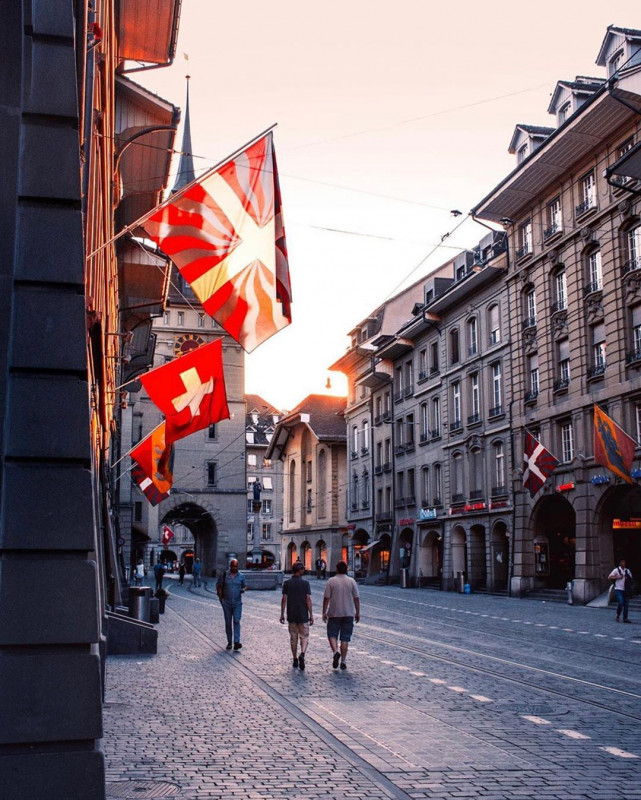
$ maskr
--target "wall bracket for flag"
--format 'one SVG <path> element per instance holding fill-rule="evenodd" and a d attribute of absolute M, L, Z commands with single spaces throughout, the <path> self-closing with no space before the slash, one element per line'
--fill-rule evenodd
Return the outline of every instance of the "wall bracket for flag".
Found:
<path fill-rule="evenodd" d="M 214 173 L 236 158 L 238 155 L 271 132 L 276 127 L 278 123 L 274 123 L 244 144 L 236 149 L 235 151 L 207 170 L 201 175 L 187 184 L 178 191 L 163 201 L 138 219 L 126 226 L 118 233 L 112 237 L 86 256 L 87 261 L 91 259 L 106 248 L 114 244 L 118 239 L 134 230 L 158 211 L 181 196 L 193 186 L 203 181 L 209 175 Z"/>

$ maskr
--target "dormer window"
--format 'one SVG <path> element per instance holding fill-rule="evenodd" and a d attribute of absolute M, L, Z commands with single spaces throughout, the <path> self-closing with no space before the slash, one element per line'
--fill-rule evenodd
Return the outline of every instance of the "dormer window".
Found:
<path fill-rule="evenodd" d="M 529 148 L 528 143 L 526 143 L 520 147 L 517 152 L 517 162 L 522 163 L 527 157 L 529 153 Z"/>
<path fill-rule="evenodd" d="M 571 101 L 567 101 L 559 110 L 558 115 L 558 122 L 560 126 L 568 119 L 571 114 Z"/>
<path fill-rule="evenodd" d="M 608 63 L 608 77 L 611 77 L 621 67 L 623 63 L 624 55 L 623 49 L 620 49 L 612 56 Z"/>

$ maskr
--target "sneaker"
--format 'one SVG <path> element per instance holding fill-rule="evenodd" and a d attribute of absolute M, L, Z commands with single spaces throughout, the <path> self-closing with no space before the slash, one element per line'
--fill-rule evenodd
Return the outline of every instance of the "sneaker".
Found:
<path fill-rule="evenodd" d="M 230 642 L 228 642 L 226 646 L 227 651 L 232 649 L 232 643 Z"/>
<path fill-rule="evenodd" d="M 240 642 L 236 642 L 233 647 L 235 651 L 239 650 L 242 648 L 242 644 Z"/>
<path fill-rule="evenodd" d="M 631 621 L 628 619 L 624 619 L 623 622 L 626 623 L 631 624 Z"/>
<path fill-rule="evenodd" d="M 333 667 L 334 669 L 338 668 L 340 659 L 340 652 L 336 651 L 333 656 Z"/>
<path fill-rule="evenodd" d="M 340 669 L 342 670 L 346 670 L 347 668 L 347 666 L 345 662 L 344 661 L 340 663 Z"/>
<path fill-rule="evenodd" d="M 294 668 L 298 668 L 299 664 L 299 661 L 297 657 L 294 657 L 293 660 L 292 667 Z"/>
<path fill-rule="evenodd" d="M 298 659 L 298 665 L 300 670 L 303 671 L 305 668 L 305 657 L 303 653 L 301 653 Z"/>

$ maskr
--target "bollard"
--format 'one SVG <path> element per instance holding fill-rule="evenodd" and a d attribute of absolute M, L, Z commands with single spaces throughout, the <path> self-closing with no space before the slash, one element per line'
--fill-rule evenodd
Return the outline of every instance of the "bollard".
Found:
<path fill-rule="evenodd" d="M 572 587 L 572 583 L 573 582 L 569 581 L 566 583 L 567 599 L 567 603 L 571 605 L 573 604 Z"/>

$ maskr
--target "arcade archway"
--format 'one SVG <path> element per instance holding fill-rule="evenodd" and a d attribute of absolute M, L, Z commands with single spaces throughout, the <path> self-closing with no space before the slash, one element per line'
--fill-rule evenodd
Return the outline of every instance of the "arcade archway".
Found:
<path fill-rule="evenodd" d="M 194 537 L 194 546 L 188 548 L 192 558 L 199 558 L 202 564 L 202 572 L 203 578 L 216 576 L 217 550 L 217 529 L 215 521 L 208 510 L 193 502 L 184 502 L 167 511 L 161 520 L 159 524 L 176 525 L 184 525 Z M 172 542 L 173 547 L 177 547 L 179 543 Z"/>
<path fill-rule="evenodd" d="M 574 509 L 568 500 L 558 495 L 544 497 L 536 507 L 534 519 L 534 550 L 535 586 L 553 589 L 563 589 L 568 581 L 574 580 L 575 574 L 576 526 Z"/>
<path fill-rule="evenodd" d="M 635 577 L 641 574 L 641 486 L 618 485 L 609 488 L 597 510 L 598 516 L 601 570 L 601 574 L 607 574 L 620 559 L 625 558 L 627 566 Z"/>

